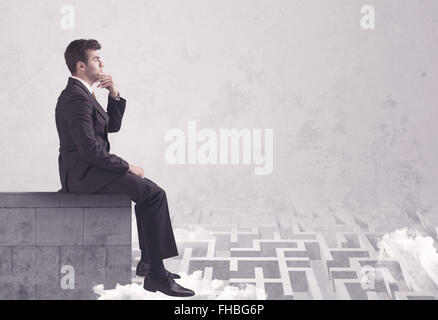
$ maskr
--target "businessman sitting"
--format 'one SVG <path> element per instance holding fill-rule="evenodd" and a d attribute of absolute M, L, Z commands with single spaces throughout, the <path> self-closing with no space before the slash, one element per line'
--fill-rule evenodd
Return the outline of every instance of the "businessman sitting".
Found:
<path fill-rule="evenodd" d="M 162 259 L 179 256 L 171 224 L 166 193 L 162 188 L 152 181 L 144 177 L 144 172 L 141 167 L 130 164 L 119 156 L 110 153 L 110 144 L 108 140 L 108 132 L 119 132 L 127 101 L 121 97 L 110 75 L 103 72 L 103 64 L 97 52 L 102 48 L 98 41 L 81 39 L 70 42 L 64 54 L 66 63 L 72 75 L 68 80 L 67 86 L 61 93 L 57 102 L 55 116 L 60 143 L 58 163 L 62 189 L 58 191 L 85 194 L 126 194 L 136 203 L 135 210 L 141 254 L 141 259 L 137 266 L 136 275 L 145 276 L 143 288 L 152 292 L 159 291 L 172 296 L 193 296 L 195 292 L 178 284 L 173 280 L 181 277 L 166 270 Z M 99 83 L 97 87 L 107 89 L 109 93 L 107 111 L 103 109 L 96 99 L 92 87 L 95 82 Z"/>

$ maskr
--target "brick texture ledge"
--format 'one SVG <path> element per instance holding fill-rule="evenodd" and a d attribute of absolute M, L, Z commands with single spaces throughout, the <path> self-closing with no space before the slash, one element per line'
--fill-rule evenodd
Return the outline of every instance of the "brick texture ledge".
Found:
<path fill-rule="evenodd" d="M 9 193 L 1 192 L 0 197 L 0 299 L 93 299 L 97 298 L 92 289 L 94 285 L 104 284 L 105 289 L 115 288 L 116 283 L 125 284 L 131 283 L 131 226 L 132 218 L 131 201 L 127 195 L 92 195 L 51 192 L 33 192 Z"/>
<path fill-rule="evenodd" d="M 18 192 L 14 193 L 0 192 L 0 208 L 8 208 L 57 207 L 131 207 L 131 202 L 129 196 L 124 194 L 80 194 L 51 192 Z"/>

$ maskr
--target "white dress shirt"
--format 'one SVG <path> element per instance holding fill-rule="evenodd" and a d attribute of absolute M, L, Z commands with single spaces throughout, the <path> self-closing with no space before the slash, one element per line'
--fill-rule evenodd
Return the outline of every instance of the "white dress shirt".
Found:
<path fill-rule="evenodd" d="M 83 83 L 86 88 L 90 91 L 91 94 L 93 91 L 91 87 L 87 82 L 80 78 L 75 76 L 71 76 L 71 78 L 73 78 L 77 80 L 78 80 Z"/>
<path fill-rule="evenodd" d="M 80 78 L 75 76 L 72 76 L 70 77 L 78 80 L 83 83 L 86 88 L 91 92 L 89 93 L 93 93 L 93 91 L 91 87 L 87 82 Z M 117 97 L 111 97 L 111 95 L 109 95 L 109 97 L 115 100 L 121 101 L 120 100 L 120 94 L 118 93 Z"/>

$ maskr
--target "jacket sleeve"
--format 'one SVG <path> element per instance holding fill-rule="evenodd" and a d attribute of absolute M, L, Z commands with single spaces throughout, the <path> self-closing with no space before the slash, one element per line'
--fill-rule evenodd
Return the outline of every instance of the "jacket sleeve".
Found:
<path fill-rule="evenodd" d="M 108 132 L 110 133 L 117 132 L 121 129 L 121 124 L 125 109 L 126 105 L 126 100 L 122 98 L 121 97 L 119 101 L 114 99 L 109 96 L 108 97 L 107 114 L 109 115 Z"/>
<path fill-rule="evenodd" d="M 96 141 L 94 133 L 94 128 L 92 119 L 93 107 L 89 100 L 80 94 L 71 96 L 65 106 L 66 121 L 74 143 L 82 157 L 87 161 L 99 168 L 116 173 L 124 173 L 128 172 L 129 168 L 128 162 L 104 149 L 103 146 Z"/>

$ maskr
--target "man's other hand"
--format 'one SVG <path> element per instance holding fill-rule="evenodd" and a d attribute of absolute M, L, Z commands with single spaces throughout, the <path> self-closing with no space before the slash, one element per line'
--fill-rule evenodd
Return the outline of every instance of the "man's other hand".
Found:
<path fill-rule="evenodd" d="M 131 165 L 130 163 L 129 167 L 129 171 L 127 172 L 130 172 L 142 178 L 144 178 L 144 172 L 143 168 L 142 168 L 139 166 Z"/>

